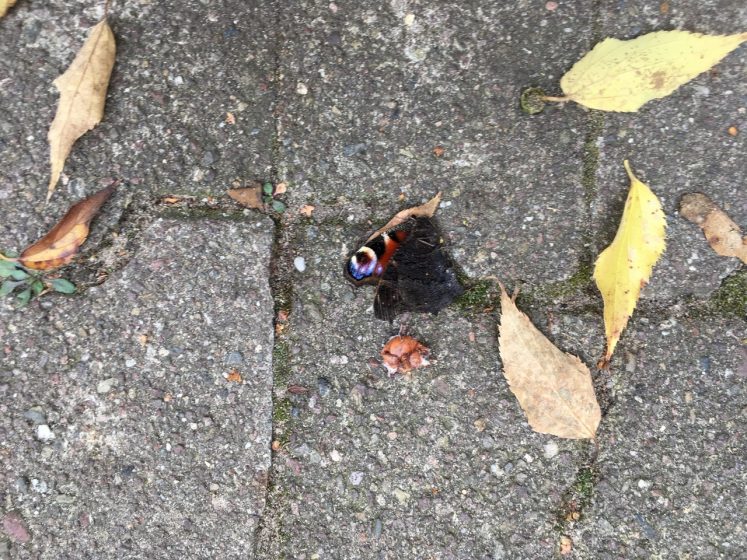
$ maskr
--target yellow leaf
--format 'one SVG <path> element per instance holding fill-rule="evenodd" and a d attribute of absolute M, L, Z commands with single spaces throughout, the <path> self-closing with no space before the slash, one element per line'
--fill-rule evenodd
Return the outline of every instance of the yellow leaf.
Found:
<path fill-rule="evenodd" d="M 641 288 L 647 284 L 653 267 L 665 249 L 665 236 L 666 220 L 659 200 L 649 187 L 635 177 L 626 159 L 624 165 L 630 179 L 631 185 L 619 227 L 612 244 L 599 255 L 595 265 L 594 278 L 603 298 L 604 304 L 604 319 L 607 342 L 606 355 L 600 363 L 600 367 L 605 367 L 609 362 L 622 332 L 636 306 Z"/>
<path fill-rule="evenodd" d="M 13 6 L 16 2 L 16 0 L 0 0 L 0 17 L 3 17 L 7 12 L 9 8 Z"/>
<path fill-rule="evenodd" d="M 69 68 L 53 82 L 60 92 L 60 99 L 56 115 L 48 133 L 48 140 L 50 145 L 51 175 L 48 187 L 47 200 L 51 197 L 67 158 L 75 141 L 102 120 L 106 94 L 115 58 L 116 47 L 113 34 L 105 18 L 104 19 L 91 29 L 91 33 Z"/>
<path fill-rule="evenodd" d="M 708 70 L 747 39 L 747 33 L 724 36 L 705 35 L 678 30 L 653 32 L 628 41 L 608 38 L 598 44 L 563 76 L 560 83 L 566 98 L 593 109 L 624 112 L 635 112 L 648 101 L 664 97 L 703 72 Z"/>
<path fill-rule="evenodd" d="M 499 332 L 500 352 L 504 373 L 510 387 L 526 414 L 530 426 L 537 432 L 550 434 L 565 438 L 581 439 L 594 438 L 602 414 L 595 395 L 588 367 L 575 356 L 562 352 L 547 339 L 516 306 L 501 284 L 501 312 Z"/>

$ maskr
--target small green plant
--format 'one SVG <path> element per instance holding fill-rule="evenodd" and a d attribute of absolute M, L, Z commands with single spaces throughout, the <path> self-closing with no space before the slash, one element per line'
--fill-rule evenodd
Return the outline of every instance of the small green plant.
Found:
<path fill-rule="evenodd" d="M 0 278 L 2 282 L 0 286 L 0 297 L 7 296 L 14 297 L 18 308 L 24 307 L 33 299 L 51 291 L 66 294 L 73 294 L 76 290 L 75 284 L 63 278 L 46 278 L 42 272 L 30 269 L 13 260 L 6 260 L 11 257 L 9 255 L 0 260 Z"/>
<path fill-rule="evenodd" d="M 273 197 L 282 193 L 277 191 L 270 182 L 267 182 L 262 185 L 262 201 L 265 206 L 271 207 L 274 212 L 283 213 L 286 209 L 285 203 Z"/>

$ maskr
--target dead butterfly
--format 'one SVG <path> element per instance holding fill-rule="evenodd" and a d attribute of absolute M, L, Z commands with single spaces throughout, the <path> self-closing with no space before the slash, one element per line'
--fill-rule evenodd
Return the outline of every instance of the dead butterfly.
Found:
<path fill-rule="evenodd" d="M 464 290 L 458 281 L 450 259 L 443 247 L 443 240 L 432 218 L 423 215 L 409 217 L 395 226 L 372 237 L 349 257 L 345 266 L 345 276 L 356 286 L 375 285 L 374 313 L 376 318 L 391 321 L 399 314 L 407 311 L 437 313 L 451 303 L 454 298 L 462 294 Z"/>

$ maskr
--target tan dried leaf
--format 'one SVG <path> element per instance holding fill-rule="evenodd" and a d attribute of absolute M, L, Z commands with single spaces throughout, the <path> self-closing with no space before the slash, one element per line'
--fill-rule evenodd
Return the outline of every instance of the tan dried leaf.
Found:
<path fill-rule="evenodd" d="M 443 194 L 439 191 L 433 198 L 423 205 L 403 210 L 399 212 L 388 222 L 384 226 L 373 233 L 366 241 L 366 243 L 370 241 L 382 233 L 387 231 L 406 221 L 411 217 L 432 217 L 438 208 Z"/>
<path fill-rule="evenodd" d="M 566 556 L 571 554 L 573 550 L 573 543 L 570 537 L 563 535 L 560 540 L 559 551 L 561 555 Z"/>
<path fill-rule="evenodd" d="M 237 383 L 241 383 L 242 381 L 242 377 L 238 370 L 236 368 L 232 368 L 228 374 L 226 374 L 226 379 L 228 382 Z"/>
<path fill-rule="evenodd" d="M 254 186 L 229 189 L 227 192 L 230 197 L 238 203 L 245 207 L 257 209 L 261 209 L 265 206 L 262 201 L 262 189 L 261 185 L 257 184 Z"/>
<path fill-rule="evenodd" d="M 23 266 L 33 269 L 46 270 L 57 268 L 71 261 L 89 234 L 89 225 L 92 219 L 116 188 L 116 185 L 110 185 L 71 207 L 62 219 L 41 239 L 23 251 L 18 260 Z"/>
<path fill-rule="evenodd" d="M 573 439 L 594 438 L 601 416 L 601 411 L 597 402 L 588 367 L 575 356 L 562 352 L 547 339 L 516 306 L 501 284 L 501 312 L 499 332 L 500 352 L 504 373 L 510 387 L 526 414 L 530 425 L 535 431 Z"/>
<path fill-rule="evenodd" d="M 0 17 L 3 17 L 7 12 L 9 8 L 13 6 L 16 2 L 16 0 L 0 0 Z"/>
<path fill-rule="evenodd" d="M 75 141 L 86 132 L 96 126 L 103 117 L 105 101 L 109 80 L 115 59 L 116 47 L 114 36 L 105 18 L 92 28 L 88 38 L 67 70 L 53 82 L 60 92 L 58 108 L 48 134 L 50 147 L 51 175 L 48 187 L 47 200 L 51 197 L 68 156 Z"/>
<path fill-rule="evenodd" d="M 305 205 L 299 210 L 300 214 L 310 218 L 315 208 L 315 206 L 311 205 Z"/>
<path fill-rule="evenodd" d="M 706 195 L 702 193 L 692 193 L 684 196 L 680 203 L 680 213 L 687 219 L 701 228 L 709 244 L 718 255 L 739 258 L 742 262 L 747 263 L 747 239 L 737 224 Z"/>

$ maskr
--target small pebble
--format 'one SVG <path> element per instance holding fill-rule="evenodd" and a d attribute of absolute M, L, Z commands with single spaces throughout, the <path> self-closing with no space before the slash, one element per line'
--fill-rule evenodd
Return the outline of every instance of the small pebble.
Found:
<path fill-rule="evenodd" d="M 203 155 L 200 162 L 202 166 L 208 166 L 214 163 L 215 159 L 215 158 L 214 154 L 210 151 L 206 151 Z"/>
<path fill-rule="evenodd" d="M 305 258 L 300 256 L 293 259 L 295 269 L 300 272 L 304 272 L 306 268 Z"/>
<path fill-rule="evenodd" d="M 364 477 L 364 473 L 359 471 L 354 471 L 350 473 L 349 479 L 351 484 L 355 486 L 356 486 L 360 485 Z"/>
<path fill-rule="evenodd" d="M 373 534 L 376 539 L 380 538 L 382 531 L 382 524 L 381 520 L 377 519 L 376 518 L 374 525 L 374 529 Z"/>
<path fill-rule="evenodd" d="M 547 459 L 551 459 L 555 457 L 559 452 L 559 448 L 556 442 L 551 441 L 544 445 L 544 457 Z"/>
<path fill-rule="evenodd" d="M 11 540 L 21 543 L 27 543 L 31 540 L 31 536 L 24 520 L 20 514 L 16 512 L 10 512 L 3 517 L 2 524 L 4 532 Z"/>
<path fill-rule="evenodd" d="M 115 385 L 117 380 L 114 378 L 109 378 L 99 382 L 97 385 L 97 393 L 102 394 L 108 393 L 111 390 L 113 385 Z"/>
<path fill-rule="evenodd" d="M 318 380 L 318 392 L 321 397 L 326 397 L 329 393 L 331 389 L 331 384 L 326 378 L 320 377 Z"/>
<path fill-rule="evenodd" d="M 243 355 L 239 351 L 234 351 L 226 354 L 223 362 L 227 365 L 241 365 L 244 361 Z"/>
<path fill-rule="evenodd" d="M 343 459 L 342 458 L 341 454 L 335 449 L 330 453 L 330 458 L 335 462 L 339 462 Z"/>
<path fill-rule="evenodd" d="M 36 479 L 31 479 L 31 489 L 38 493 L 44 494 L 48 492 L 48 485 L 45 481 Z"/>
<path fill-rule="evenodd" d="M 36 432 L 37 437 L 40 441 L 47 442 L 51 441 L 55 439 L 55 435 L 52 431 L 47 424 L 42 424 L 37 426 L 37 434 Z"/>
<path fill-rule="evenodd" d="M 296 90 L 297 94 L 302 95 L 307 95 L 308 91 L 307 87 L 304 83 L 300 82 L 297 85 Z"/>
<path fill-rule="evenodd" d="M 408 502 L 410 498 L 410 494 L 400 489 L 395 489 L 393 493 L 397 499 L 401 504 L 404 504 Z"/>
<path fill-rule="evenodd" d="M 37 406 L 29 409 L 23 414 L 24 418 L 36 424 L 46 424 L 46 417 L 42 408 Z"/>

